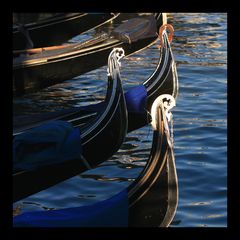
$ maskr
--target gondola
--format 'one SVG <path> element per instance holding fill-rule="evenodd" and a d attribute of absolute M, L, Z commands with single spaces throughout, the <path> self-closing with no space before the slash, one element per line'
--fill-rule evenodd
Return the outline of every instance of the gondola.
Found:
<path fill-rule="evenodd" d="M 126 105 L 120 78 L 119 67 L 119 60 L 123 57 L 124 53 L 123 49 L 115 48 L 110 54 L 108 60 L 108 87 L 105 101 L 102 102 L 103 107 L 93 119 L 89 120 L 86 124 L 79 126 L 82 118 L 81 111 L 76 111 L 65 118 L 60 118 L 56 121 L 50 121 L 37 127 L 30 128 L 17 132 L 13 132 L 13 202 L 23 198 L 55 184 L 77 174 L 89 169 L 93 168 L 113 155 L 120 147 L 125 137 L 127 130 L 127 114 Z"/>
<path fill-rule="evenodd" d="M 146 125 L 151 121 L 151 117 L 149 114 L 153 102 L 159 95 L 168 94 L 176 98 L 178 93 L 178 80 L 175 63 L 173 55 L 166 31 L 162 32 L 164 37 L 163 46 L 159 51 L 159 61 L 156 68 L 149 78 L 144 83 L 137 86 L 125 93 L 125 97 L 128 113 L 128 126 L 127 133 Z M 47 123 L 52 120 L 69 120 L 76 114 L 82 116 L 78 120 L 79 126 L 83 126 L 94 119 L 101 112 L 104 107 L 103 103 L 98 103 L 87 106 L 65 110 L 33 116 L 20 116 L 14 118 L 14 134 L 18 134 L 31 128 L 36 127 L 44 123 Z M 59 173 L 59 175 L 59 181 L 61 178 Z M 44 173 L 45 176 L 48 173 Z"/>
<path fill-rule="evenodd" d="M 130 55 L 151 45 L 157 41 L 157 32 L 159 28 L 166 20 L 165 14 L 160 13 L 144 17 L 130 19 L 119 26 L 109 33 L 102 33 L 84 42 L 54 46 L 47 48 L 40 48 L 21 51 L 14 51 L 13 66 L 13 94 L 17 96 L 36 91 L 72 78 L 105 65 L 106 63 L 105 59 L 114 47 L 122 47 L 125 51 L 126 56 Z"/>
<path fill-rule="evenodd" d="M 125 94 L 126 103 L 128 112 L 128 133 L 134 130 L 144 126 L 150 122 L 151 118 L 149 114 L 153 102 L 160 94 L 169 94 L 176 98 L 178 91 L 178 78 L 176 69 L 176 65 L 169 40 L 166 32 L 164 30 L 163 35 L 163 46 L 159 50 L 159 59 L 156 68 L 146 81 L 128 90 Z M 98 103 L 90 106 L 84 107 L 77 107 L 70 109 L 47 113 L 38 114 L 31 116 L 22 116 L 14 117 L 14 130 L 16 133 L 30 127 L 37 126 L 52 119 L 66 118 L 75 112 L 80 112 L 87 117 L 81 119 L 81 124 L 85 124 L 87 122 L 92 118 L 94 118 L 97 114 L 103 107 L 102 103 Z"/>
<path fill-rule="evenodd" d="M 160 95 L 153 103 L 151 110 L 153 133 L 153 138 L 151 152 L 144 168 L 136 180 L 125 189 L 113 196 L 105 200 L 89 205 L 78 207 L 45 211 L 38 211 L 28 212 L 18 215 L 13 218 L 13 226 L 16 227 L 106 227 L 168 227 L 172 220 L 175 214 L 178 202 L 178 184 L 174 157 L 173 148 L 173 142 L 170 135 L 170 130 L 168 125 L 169 121 L 167 115 L 171 116 L 170 110 L 175 104 L 174 98 L 170 95 Z"/>
<path fill-rule="evenodd" d="M 34 48 L 50 46 L 61 44 L 65 42 L 73 37 L 86 31 L 99 26 L 107 22 L 112 20 L 120 14 L 118 13 L 66 13 L 44 14 L 41 15 L 48 15 L 44 19 L 40 14 L 34 13 L 35 19 L 27 23 L 15 20 L 13 27 L 13 50 L 20 50 L 24 49 L 29 46 L 29 47 Z M 13 17 L 18 18 L 16 12 Z M 23 16 L 28 17 L 27 12 Z M 29 15 L 34 15 L 32 13 Z"/>

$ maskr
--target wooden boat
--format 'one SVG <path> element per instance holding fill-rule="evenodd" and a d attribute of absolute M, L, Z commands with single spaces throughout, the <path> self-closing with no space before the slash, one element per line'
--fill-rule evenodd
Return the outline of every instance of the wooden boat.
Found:
<path fill-rule="evenodd" d="M 46 132 L 44 132 L 43 124 L 37 128 L 30 126 L 21 131 L 13 132 L 13 153 L 14 157 L 13 172 L 13 202 L 46 188 L 77 174 L 89 169 L 93 168 L 113 155 L 119 148 L 124 140 L 127 129 L 127 116 L 126 105 L 121 83 L 119 69 L 119 60 L 124 54 L 123 49 L 115 48 L 110 54 L 108 60 L 108 88 L 105 101 L 103 103 L 103 108 L 99 111 L 95 117 L 82 126 L 79 126 L 82 117 L 81 112 L 76 111 L 64 118 L 59 118 L 57 122 L 72 124 L 73 131 L 68 135 L 63 135 L 59 145 L 58 139 L 51 142 L 51 136 L 55 137 L 56 131 L 63 131 L 62 126 L 53 127 L 56 121 L 50 121 Z M 74 143 L 75 148 L 72 148 L 71 143 Z M 54 157 L 49 160 L 49 155 Z"/>
<path fill-rule="evenodd" d="M 13 26 L 13 50 L 19 50 L 24 49 L 29 46 L 32 48 L 51 46 L 61 44 L 65 42 L 75 36 L 82 33 L 99 26 L 113 19 L 119 15 L 119 13 L 115 14 L 116 13 L 63 13 L 47 14 L 43 14 L 48 16 L 44 18 L 39 17 L 40 14 L 30 14 L 24 13 L 25 18 L 30 15 L 34 15 L 34 19 L 32 21 L 26 23 L 22 22 L 15 22 Z M 13 17 L 18 18 L 16 12 Z"/>
<path fill-rule="evenodd" d="M 172 221 L 175 214 L 178 202 L 178 184 L 173 147 L 173 139 L 171 135 L 171 130 L 169 126 L 172 120 L 172 115 L 170 111 L 175 105 L 175 99 L 172 95 L 164 94 L 156 98 L 151 107 L 152 126 L 154 130 L 153 135 L 153 141 L 150 156 L 145 167 L 138 178 L 135 181 L 128 189 L 129 214 L 128 221 L 128 225 L 132 227 L 168 227 Z"/>
<path fill-rule="evenodd" d="M 13 226 L 16 227 L 104 227 L 168 227 L 172 220 L 176 211 L 178 200 L 178 184 L 172 142 L 168 125 L 167 115 L 170 109 L 174 104 L 174 98 L 170 95 L 164 95 L 156 99 L 152 105 L 151 115 L 154 120 L 152 125 L 154 130 L 151 152 L 144 168 L 136 180 L 125 189 L 121 191 L 117 194 L 105 200 L 89 205 L 78 207 L 45 211 L 38 211 L 28 212 L 18 215 L 13 218 Z"/>
<path fill-rule="evenodd" d="M 82 43 L 70 44 L 63 45 L 46 48 L 31 49 L 22 51 L 14 51 L 13 68 L 13 94 L 18 96 L 41 89 L 72 78 L 100 67 L 106 65 L 106 60 L 113 47 L 120 47 L 124 48 L 126 56 L 141 50 L 151 45 L 157 41 L 157 34 L 156 33 L 165 20 L 165 15 L 161 13 L 145 17 L 131 19 L 121 25 L 109 34 L 108 33 L 104 33 Z"/>
<path fill-rule="evenodd" d="M 128 113 L 128 127 L 127 131 L 129 132 L 144 126 L 150 122 L 151 118 L 149 114 L 153 102 L 159 95 L 168 94 L 176 98 L 178 91 L 178 80 L 174 58 L 166 32 L 164 32 L 164 46 L 159 51 L 159 61 L 156 68 L 149 78 L 142 84 L 128 91 L 125 95 L 126 102 Z M 94 119 L 103 111 L 105 105 L 102 103 L 98 103 L 86 107 L 82 107 L 65 110 L 32 116 L 14 117 L 14 134 L 18 134 L 31 128 L 35 127 L 53 120 L 62 120 L 69 121 L 76 115 L 82 117 L 78 119 L 78 125 L 83 126 Z"/>
<path fill-rule="evenodd" d="M 153 102 L 159 95 L 163 94 L 167 94 L 171 95 L 176 99 L 178 92 L 178 78 L 176 69 L 176 65 L 169 41 L 166 32 L 163 33 L 164 39 L 163 47 L 159 49 L 159 59 L 156 68 L 153 72 L 148 79 L 138 86 L 134 87 L 125 93 L 125 96 L 128 113 L 128 132 L 129 132 L 144 126 L 150 122 L 151 118 L 149 114 Z M 22 116 L 14 117 L 14 130 L 17 132 L 21 131 L 31 126 L 37 126 L 52 119 L 62 119 L 66 118 L 75 112 L 81 112 L 82 116 L 87 116 L 84 118 L 82 118 L 81 123 L 83 125 L 96 116 L 103 106 L 101 102 L 100 103 L 85 107 L 77 107 L 70 109 L 64 110 L 48 113 L 37 114 L 32 116 Z"/>

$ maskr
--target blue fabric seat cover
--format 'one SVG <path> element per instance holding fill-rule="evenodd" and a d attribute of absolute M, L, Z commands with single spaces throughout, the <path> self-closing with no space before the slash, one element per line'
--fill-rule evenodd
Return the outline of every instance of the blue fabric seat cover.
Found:
<path fill-rule="evenodd" d="M 126 188 L 124 190 L 110 198 L 90 205 L 57 210 L 41 211 L 26 212 L 13 218 L 13 226 L 16 227 L 128 227 L 128 194 Z"/>
<path fill-rule="evenodd" d="M 56 120 L 31 129 L 25 133 L 15 136 L 13 140 L 13 169 L 32 170 L 42 166 L 59 163 L 73 159 L 81 159 L 81 142 L 80 131 L 78 128 L 74 128 L 70 123 L 64 121 Z"/>

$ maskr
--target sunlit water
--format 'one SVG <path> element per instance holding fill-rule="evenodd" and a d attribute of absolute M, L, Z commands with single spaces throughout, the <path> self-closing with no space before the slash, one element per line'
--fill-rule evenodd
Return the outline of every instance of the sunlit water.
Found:
<path fill-rule="evenodd" d="M 177 211 L 170 227 L 227 227 L 227 14 L 221 13 L 171 13 L 168 21 L 174 26 L 175 32 L 172 48 L 177 64 L 179 80 L 179 95 L 177 99 L 177 106 L 173 109 L 174 123 L 175 156 L 179 186 L 179 199 Z M 59 184 L 16 203 L 14 207 L 19 206 L 22 212 L 37 210 L 56 209 L 84 205 L 108 198 L 133 182 L 145 164 L 148 157 L 152 141 L 152 131 L 150 126 L 146 126 L 127 135 L 126 140 L 120 150 L 112 158 L 93 170 L 82 173 Z M 106 90 L 107 73 L 106 66 L 99 69 L 31 95 L 26 96 L 22 98 L 14 99 L 13 111 L 18 114 L 32 114 L 42 111 L 51 111 L 69 107 L 85 105 L 99 101 L 103 98 Z M 158 59 L 158 52 L 156 44 L 147 49 L 122 60 L 121 74 L 125 90 L 137 83 L 143 82 L 153 71 Z M 90 32 L 86 38 L 94 32 Z"/>

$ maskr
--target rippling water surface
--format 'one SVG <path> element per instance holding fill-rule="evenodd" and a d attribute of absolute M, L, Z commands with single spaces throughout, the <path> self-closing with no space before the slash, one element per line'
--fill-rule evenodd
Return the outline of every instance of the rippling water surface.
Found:
<path fill-rule="evenodd" d="M 169 13 L 169 22 L 174 26 L 175 32 L 172 48 L 177 64 L 179 80 L 179 95 L 177 101 L 177 106 L 173 109 L 174 121 L 175 156 L 179 185 L 179 201 L 176 214 L 170 227 L 227 227 L 227 221 L 227 13 Z M 105 199 L 127 186 L 134 180 L 143 168 L 148 157 L 152 142 L 152 129 L 147 126 L 129 134 L 121 149 L 108 161 L 102 164 L 97 168 L 69 179 L 59 184 L 16 203 L 15 206 L 20 206 L 22 212 L 37 210 L 43 210 L 79 206 Z M 99 69 L 54 86 L 37 93 L 13 100 L 13 110 L 15 114 L 31 114 L 76 106 L 85 105 L 99 101 L 103 98 L 106 90 L 107 72 L 105 66 Z M 122 61 L 121 74 L 125 90 L 137 83 L 143 82 L 153 71 L 158 59 L 158 53 L 156 44 L 149 48 L 126 58 Z M 86 38 L 95 32 L 91 32 L 85 35 Z M 78 36 L 73 40 L 78 41 Z"/>

